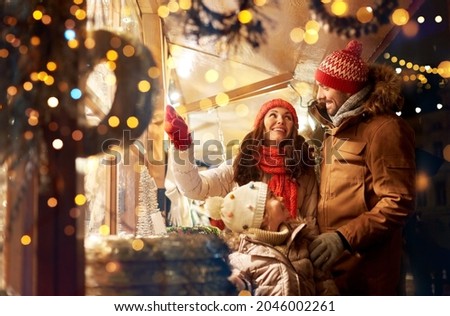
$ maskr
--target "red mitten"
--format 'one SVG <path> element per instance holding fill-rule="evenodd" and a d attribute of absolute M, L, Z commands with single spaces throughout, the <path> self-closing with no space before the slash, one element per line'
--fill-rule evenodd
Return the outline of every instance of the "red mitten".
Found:
<path fill-rule="evenodd" d="M 189 129 L 186 123 L 182 117 L 178 115 L 175 109 L 171 106 L 167 104 L 166 110 L 164 127 L 165 131 L 173 143 L 175 148 L 180 150 L 184 150 L 188 149 L 192 142 L 191 133 L 190 135 Z"/>

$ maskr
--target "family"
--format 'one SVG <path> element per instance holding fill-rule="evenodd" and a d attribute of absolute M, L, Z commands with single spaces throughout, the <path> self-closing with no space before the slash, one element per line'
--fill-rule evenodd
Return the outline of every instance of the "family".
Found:
<path fill-rule="evenodd" d="M 230 279 L 239 291 L 245 290 L 254 295 L 399 295 L 401 290 L 402 230 L 408 216 L 414 211 L 415 193 L 415 134 L 405 121 L 396 115 L 403 105 L 399 78 L 393 69 L 385 65 L 367 64 L 361 59 L 362 43 L 352 39 L 344 49 L 335 51 L 324 58 L 315 72 L 317 95 L 309 107 L 309 114 L 325 129 L 320 150 L 320 159 L 314 159 L 310 146 L 304 137 L 298 134 L 298 117 L 292 104 L 282 99 L 270 99 L 262 105 L 254 121 L 253 129 L 245 136 L 232 163 L 224 163 L 216 168 L 199 171 L 192 158 L 192 137 L 187 125 L 171 106 L 166 108 L 165 130 L 173 145 L 169 150 L 176 151 L 177 163 L 171 161 L 177 188 L 189 199 L 206 200 L 205 207 L 211 219 L 224 223 L 223 236 L 232 250 L 229 260 L 232 271 Z M 321 164 L 315 168 L 317 160 Z"/>

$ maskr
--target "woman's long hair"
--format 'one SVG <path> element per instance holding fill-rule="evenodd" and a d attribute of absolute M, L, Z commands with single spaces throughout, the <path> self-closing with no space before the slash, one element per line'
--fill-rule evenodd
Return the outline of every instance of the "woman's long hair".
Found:
<path fill-rule="evenodd" d="M 265 137 L 264 126 L 263 122 L 246 135 L 241 143 L 239 152 L 236 157 L 233 164 L 234 176 L 234 180 L 238 185 L 242 185 L 252 181 L 262 181 L 263 173 L 259 166 L 259 162 L 261 158 L 261 147 L 265 145 Z M 307 169 L 313 166 L 314 162 L 307 143 L 302 135 L 298 135 L 296 128 L 294 127 L 289 136 L 278 145 L 280 150 L 284 149 L 286 173 L 288 177 L 297 180 L 302 173 Z M 272 144 L 271 146 L 276 146 Z"/>

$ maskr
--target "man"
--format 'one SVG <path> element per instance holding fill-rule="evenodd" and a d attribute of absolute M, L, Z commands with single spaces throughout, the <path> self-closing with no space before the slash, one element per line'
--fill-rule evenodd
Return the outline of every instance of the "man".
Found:
<path fill-rule="evenodd" d="M 342 295 L 398 295 L 401 276 L 402 228 L 409 214 L 413 212 L 415 193 L 415 137 L 412 129 L 395 112 L 400 110 L 403 104 L 400 80 L 391 67 L 379 65 L 367 65 L 361 58 L 362 44 L 352 39 L 344 50 L 336 51 L 325 57 L 314 74 L 318 85 L 317 100 L 310 107 L 310 113 L 326 128 L 321 150 L 320 181 L 320 195 L 317 216 L 320 234 L 310 245 L 311 258 L 315 266 L 324 270 L 331 269 Z"/>

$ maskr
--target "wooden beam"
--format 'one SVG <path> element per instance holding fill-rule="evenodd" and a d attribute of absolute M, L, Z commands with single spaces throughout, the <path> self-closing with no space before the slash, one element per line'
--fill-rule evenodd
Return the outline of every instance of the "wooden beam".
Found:
<path fill-rule="evenodd" d="M 148 14 L 156 13 L 158 13 L 157 12 L 159 5 L 157 1 L 158 0 L 137 0 L 137 3 L 139 8 L 141 12 L 141 14 L 145 14 L 150 13 Z"/>
<path fill-rule="evenodd" d="M 284 73 L 258 82 L 257 82 L 235 89 L 225 92 L 229 98 L 229 102 L 235 101 L 246 98 L 277 90 L 286 87 L 293 78 L 293 73 Z M 214 95 L 201 100 L 198 100 L 185 105 L 183 106 L 187 113 L 192 112 L 206 110 L 213 107 L 218 106 L 216 99 L 217 95 Z M 210 100 L 207 102 L 208 106 L 203 106 L 206 100 Z"/>

